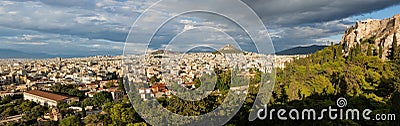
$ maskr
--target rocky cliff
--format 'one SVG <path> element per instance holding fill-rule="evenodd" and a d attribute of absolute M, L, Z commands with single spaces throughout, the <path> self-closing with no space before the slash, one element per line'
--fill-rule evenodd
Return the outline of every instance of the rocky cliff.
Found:
<path fill-rule="evenodd" d="M 349 55 L 351 49 L 356 47 L 357 43 L 361 45 L 363 50 L 367 50 L 367 48 L 371 48 L 374 55 L 381 55 L 382 59 L 387 59 L 387 57 L 391 52 L 394 34 L 398 41 L 400 38 L 400 14 L 398 14 L 393 17 L 381 20 L 374 20 L 370 19 L 363 21 L 358 22 L 353 26 L 347 29 L 341 41 L 345 54 L 345 55 Z M 378 48 L 382 48 L 382 53 L 377 53 L 380 52 Z M 400 42 L 396 43 L 399 44 Z"/>

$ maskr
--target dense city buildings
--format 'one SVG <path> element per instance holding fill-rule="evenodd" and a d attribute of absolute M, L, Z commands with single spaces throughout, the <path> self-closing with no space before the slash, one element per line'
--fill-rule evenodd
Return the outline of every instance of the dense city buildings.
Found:
<path fill-rule="evenodd" d="M 66 109 L 77 114 L 85 112 L 85 115 L 96 114 L 104 112 L 100 106 L 107 102 L 97 98 L 110 97 L 112 101 L 119 101 L 126 98 L 126 94 L 124 88 L 122 81 L 122 71 L 124 66 L 130 77 L 130 81 L 137 83 L 145 83 L 149 84 L 149 88 L 141 88 L 137 90 L 141 98 L 145 100 L 152 98 L 169 97 L 176 92 L 172 89 L 167 87 L 176 84 L 191 89 L 197 88 L 195 80 L 204 75 L 209 75 L 213 74 L 215 69 L 222 70 L 232 68 L 243 70 L 256 69 L 269 74 L 276 67 L 283 68 L 285 63 L 289 62 L 295 59 L 305 57 L 305 55 L 298 55 L 278 56 L 239 51 L 230 46 L 226 46 L 220 50 L 222 53 L 210 53 L 204 52 L 183 54 L 164 51 L 159 51 L 145 55 L 137 56 L 129 56 L 125 59 L 121 56 L 100 56 L 81 58 L 26 59 L 4 59 L 0 60 L 0 97 L 21 97 L 25 100 L 34 102 L 44 107 L 48 107 L 51 111 L 42 115 L 36 122 L 40 125 L 44 125 L 53 121 L 59 121 L 64 117 Z M 2 120 L 3 124 L 9 121 L 19 121 L 23 115 L 10 116 Z M 233 91 L 240 92 L 246 91 L 248 87 L 244 86 L 231 87 Z M 251 73 L 245 71 L 238 74 L 243 75 L 255 76 Z M 103 91 L 111 95 L 104 95 Z"/>
<path fill-rule="evenodd" d="M 118 82 L 117 78 L 121 77 L 121 57 L 97 56 L 99 57 L 77 58 L 63 59 L 59 58 L 53 59 L 27 60 L 29 59 L 6 59 L 0 60 L 0 74 L 1 96 L 12 95 L 17 92 L 22 92 L 30 90 L 41 90 L 50 91 L 51 86 L 58 85 L 79 85 L 81 91 L 87 92 L 88 94 L 102 91 L 119 92 L 115 89 L 106 89 L 106 84 L 110 83 L 114 84 Z M 120 94 L 116 94 L 118 97 Z"/>
<path fill-rule="evenodd" d="M 143 87 L 138 89 L 141 98 L 147 100 L 154 97 L 158 98 L 164 96 L 170 96 L 171 94 L 175 94 L 176 90 L 165 88 L 177 85 L 191 89 L 200 88 L 195 86 L 196 84 L 196 79 L 200 78 L 204 75 L 215 75 L 215 70 L 232 70 L 234 69 L 240 71 L 243 76 L 254 76 L 254 73 L 248 71 L 253 69 L 265 73 L 272 73 L 274 68 L 284 68 L 286 62 L 290 62 L 295 59 L 306 57 L 306 55 L 293 55 L 279 56 L 249 52 L 243 52 L 228 44 L 217 52 L 209 53 L 208 52 L 188 53 L 183 54 L 166 51 L 158 51 L 139 56 L 130 56 L 124 60 L 124 70 L 126 70 L 130 83 L 135 85 L 140 84 L 147 84 L 148 88 Z M 237 87 L 230 87 L 234 89 Z"/>

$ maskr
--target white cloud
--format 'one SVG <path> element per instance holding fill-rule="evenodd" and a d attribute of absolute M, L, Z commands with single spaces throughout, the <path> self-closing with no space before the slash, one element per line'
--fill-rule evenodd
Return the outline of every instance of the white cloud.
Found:
<path fill-rule="evenodd" d="M 28 45 L 37 46 L 48 45 L 48 43 L 42 42 L 14 42 L 11 44 L 20 45 Z"/>
<path fill-rule="evenodd" d="M 91 0 L 87 1 L 75 0 L 1 0 L 0 5 L 0 43 L 3 48 L 11 48 L 32 51 L 46 51 L 53 54 L 61 53 L 70 54 L 74 52 L 92 54 L 84 50 L 89 48 L 94 50 L 106 52 L 111 50 L 115 53 L 120 52 L 123 48 L 125 39 L 134 20 L 150 6 L 159 0 Z M 354 22 L 346 17 L 366 13 L 375 11 L 398 3 L 398 1 L 375 1 L 371 0 L 339 1 L 323 0 L 319 1 L 307 0 L 302 1 L 294 0 L 285 1 L 277 0 L 261 1 L 263 0 L 243 0 L 256 11 L 270 30 L 270 35 L 274 41 L 277 48 L 286 48 L 290 46 L 312 44 L 317 43 L 323 40 L 336 40 L 329 37 L 342 34 L 345 28 Z M 183 30 L 191 30 L 197 27 L 208 26 L 216 28 L 230 35 L 241 42 L 245 42 L 247 37 L 244 33 L 234 33 L 241 30 L 233 23 L 227 23 L 226 19 L 222 18 L 218 15 L 209 15 L 189 14 L 180 16 L 167 24 L 160 32 L 155 43 L 161 43 L 170 39 L 175 35 Z M 153 11 L 158 12 L 146 18 L 146 23 L 139 25 L 152 26 L 154 22 L 164 17 L 174 15 L 168 10 L 191 8 L 187 5 L 196 5 L 200 6 L 208 4 L 203 1 L 183 1 L 177 0 Z M 209 42 L 228 41 L 229 37 L 214 32 L 210 35 L 205 33 L 194 32 L 187 34 L 191 37 L 186 37 L 187 45 L 191 45 L 195 42 L 204 40 Z M 216 8 L 222 12 L 227 12 L 233 14 L 240 14 L 242 10 L 231 8 L 230 3 L 217 3 L 220 1 L 218 1 L 203 7 L 208 8 Z M 139 38 L 145 34 L 153 34 L 154 31 L 150 31 L 147 29 L 138 29 L 142 32 L 137 35 Z M 247 22 L 254 22 L 244 15 L 239 18 Z M 38 48 L 29 48 L 28 44 L 41 46 Z M 260 31 L 258 35 L 266 35 L 267 31 Z M 14 42 L 19 42 L 19 44 L 11 44 Z M 146 42 L 141 42 L 138 44 L 143 44 Z"/>
<path fill-rule="evenodd" d="M 92 16 L 87 16 L 81 17 L 77 17 L 73 20 L 81 24 L 89 23 L 100 22 L 106 22 L 107 20 L 107 18 L 102 15 L 96 15 Z"/>

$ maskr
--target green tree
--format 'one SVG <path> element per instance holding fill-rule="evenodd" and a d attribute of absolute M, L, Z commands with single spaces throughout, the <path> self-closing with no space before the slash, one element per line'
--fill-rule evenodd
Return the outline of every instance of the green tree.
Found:
<path fill-rule="evenodd" d="M 392 47 L 392 51 L 391 58 L 392 59 L 394 60 L 399 58 L 399 52 L 400 54 L 399 50 L 399 46 L 398 48 L 396 33 L 395 33 L 393 37 Z"/>
<path fill-rule="evenodd" d="M 6 96 L 2 98 L 0 104 L 4 104 L 8 103 L 12 101 L 12 97 L 10 96 Z"/>
<path fill-rule="evenodd" d="M 123 109 L 121 104 L 116 104 L 111 108 L 110 113 L 111 111 L 110 116 L 114 125 L 121 125 L 123 124 L 122 117 Z"/>
<path fill-rule="evenodd" d="M 368 45 L 367 54 L 367 56 L 373 56 L 372 47 L 371 45 Z"/>
<path fill-rule="evenodd" d="M 82 104 L 81 107 L 82 108 L 81 115 L 82 117 L 86 117 L 86 109 L 85 108 L 86 106 Z"/>
<path fill-rule="evenodd" d="M 23 101 L 20 105 L 20 107 L 23 112 L 30 111 L 32 108 L 33 107 L 36 105 L 32 102 L 30 101 Z"/>
<path fill-rule="evenodd" d="M 195 77 L 194 81 L 195 85 L 195 88 L 199 88 L 201 85 L 201 81 L 199 77 Z"/>
<path fill-rule="evenodd" d="M 133 126 L 146 126 L 148 125 L 144 122 L 140 122 L 138 123 L 134 123 Z"/>
<path fill-rule="evenodd" d="M 48 121 L 42 122 L 43 126 L 58 126 L 59 125 L 57 121 L 53 121 L 52 120 Z"/>
<path fill-rule="evenodd" d="M 355 55 L 361 55 L 362 51 L 361 45 L 362 44 L 358 43 L 356 45 L 355 51 Z"/>
<path fill-rule="evenodd" d="M 114 87 L 114 83 L 112 82 L 107 82 L 106 84 L 106 88 L 109 88 Z"/>
<path fill-rule="evenodd" d="M 287 93 L 287 87 L 286 86 L 282 86 L 281 89 L 281 94 L 282 94 L 280 98 L 280 102 L 284 103 L 288 101 L 289 99 L 289 97 Z"/>
<path fill-rule="evenodd" d="M 132 107 L 128 105 L 129 106 L 125 106 L 122 104 L 114 104 L 110 111 L 110 116 L 114 125 L 125 125 L 134 121 L 134 117 L 135 112 Z"/>
<path fill-rule="evenodd" d="M 118 82 L 118 89 L 124 92 L 125 92 L 125 88 L 123 82 L 123 78 L 120 78 Z"/>
<path fill-rule="evenodd" d="M 4 125 L 6 126 L 18 126 L 20 125 L 16 122 L 9 122 Z"/>
<path fill-rule="evenodd" d="M 99 114 L 91 114 L 87 116 L 86 116 L 84 120 L 86 124 L 90 124 L 94 125 L 98 124 L 102 122 L 102 120 Z"/>
<path fill-rule="evenodd" d="M 396 114 L 396 116 L 400 115 L 400 105 L 399 107 L 400 101 L 399 102 L 400 96 L 400 92 L 396 91 L 397 92 L 393 93 L 393 95 L 391 99 L 390 98 L 391 103 L 390 110 L 391 113 Z M 395 124 L 398 125 L 398 122 L 394 122 L 396 121 L 392 122 L 391 122 L 394 126 Z M 396 118 L 398 118 L 397 116 Z"/>
<path fill-rule="evenodd" d="M 87 106 L 93 106 L 93 102 L 90 98 L 86 98 L 82 101 L 82 105 Z"/>
<path fill-rule="evenodd" d="M 65 85 L 57 84 L 59 85 L 55 85 L 51 86 L 51 90 L 56 93 L 59 93 L 72 96 L 76 96 L 82 99 L 86 97 L 84 93 L 84 92 L 79 91 L 76 86 L 70 85 Z"/>
<path fill-rule="evenodd" d="M 37 105 L 35 106 L 28 111 L 25 111 L 23 117 L 22 115 L 22 119 L 24 122 L 28 122 L 28 124 L 34 124 L 36 123 L 36 119 L 44 114 L 45 111 L 46 113 L 47 108 L 44 107 L 39 105 Z"/>
<path fill-rule="evenodd" d="M 62 102 L 57 104 L 57 108 L 62 109 L 66 109 L 71 106 L 69 104 L 65 102 Z"/>
<path fill-rule="evenodd" d="M 160 79 L 155 76 L 157 75 L 152 76 L 149 80 L 149 83 L 152 84 L 153 84 L 160 81 Z"/>
<path fill-rule="evenodd" d="M 340 45 L 338 45 L 336 49 L 337 49 L 336 52 L 336 59 L 338 59 L 343 56 L 342 50 L 342 46 Z"/>
<path fill-rule="evenodd" d="M 62 126 L 77 126 L 81 125 L 81 121 L 80 121 L 79 117 L 75 116 L 76 115 L 72 115 L 70 116 L 69 116 L 61 120 L 60 121 L 59 125 Z"/>
<path fill-rule="evenodd" d="M 101 106 L 105 103 L 110 102 L 112 102 L 113 98 L 112 100 L 112 96 L 110 92 L 102 91 L 98 93 L 93 96 L 93 104 L 96 106 Z"/>
<path fill-rule="evenodd" d="M 102 105 L 102 110 L 108 113 L 112 112 L 111 111 L 112 106 L 113 108 L 113 104 L 110 102 L 106 102 L 108 103 L 104 103 L 103 107 Z"/>
<path fill-rule="evenodd" d="M 0 117 L 4 117 L 16 115 L 18 113 L 11 107 L 7 108 L 0 114 Z"/>
<path fill-rule="evenodd" d="M 378 53 L 380 59 L 381 58 L 383 57 L 383 48 L 381 44 L 379 44 L 379 55 Z"/>

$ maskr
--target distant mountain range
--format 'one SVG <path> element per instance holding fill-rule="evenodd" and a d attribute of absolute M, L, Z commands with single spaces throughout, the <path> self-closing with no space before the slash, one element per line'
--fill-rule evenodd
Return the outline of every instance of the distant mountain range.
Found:
<path fill-rule="evenodd" d="M 276 55 L 297 55 L 310 54 L 315 53 L 315 52 L 323 49 L 329 46 L 317 45 L 311 45 L 313 46 L 302 47 L 298 47 L 292 48 L 278 52 L 277 51 Z M 240 53 L 244 52 L 231 45 L 227 45 L 218 50 L 219 51 L 217 52 L 224 53 Z M 189 51 L 194 53 L 201 52 L 211 52 L 215 53 L 216 51 L 210 48 L 199 48 L 197 49 Z"/>
<path fill-rule="evenodd" d="M 65 58 L 78 57 L 88 57 L 83 55 L 79 56 L 63 55 L 52 55 L 44 53 L 30 53 L 16 50 L 8 49 L 1 49 L 0 47 L 0 59 L 15 58 L 39 58 L 37 59 L 44 58 L 50 58 L 61 57 Z M 307 54 L 311 54 L 328 46 L 324 46 L 312 45 L 314 46 L 302 47 L 297 47 L 281 51 L 276 53 L 276 55 L 288 55 Z M 243 52 L 231 45 L 227 45 L 218 50 L 218 52 L 228 53 L 239 53 Z M 200 47 L 189 51 L 189 53 L 208 52 L 217 52 L 213 49 L 205 47 Z M 151 54 L 170 53 L 178 53 L 176 52 L 160 50 L 156 51 Z"/>
<path fill-rule="evenodd" d="M 214 48 L 206 47 L 197 47 L 187 51 L 188 52 L 177 52 L 165 50 L 158 50 L 150 53 L 154 55 L 155 54 L 172 53 L 214 53 L 218 52 L 223 53 L 240 53 L 244 52 L 231 45 L 226 45 L 218 50 L 212 49 Z"/>
<path fill-rule="evenodd" d="M 276 53 L 276 55 L 296 55 L 311 54 L 323 49 L 329 46 L 311 45 L 313 46 L 301 47 L 297 47 L 281 51 Z"/>
<path fill-rule="evenodd" d="M 0 58 L 4 59 L 7 58 L 52 58 L 53 56 L 47 54 L 41 53 L 29 53 L 15 50 L 9 49 L 0 49 Z"/>
<path fill-rule="evenodd" d="M 16 50 L 10 49 L 1 49 L 0 47 L 0 59 L 26 59 L 36 59 L 53 58 L 59 57 L 66 58 L 82 57 L 97 56 L 95 55 L 88 55 L 84 54 L 80 55 L 54 55 L 43 53 L 30 53 Z M 101 55 L 101 53 L 98 54 Z M 118 55 L 120 54 L 115 54 Z"/>
<path fill-rule="evenodd" d="M 188 53 L 198 53 L 202 52 L 206 53 L 215 52 L 216 50 L 212 48 L 208 47 L 197 47 L 195 48 L 194 48 L 188 51 Z"/>

